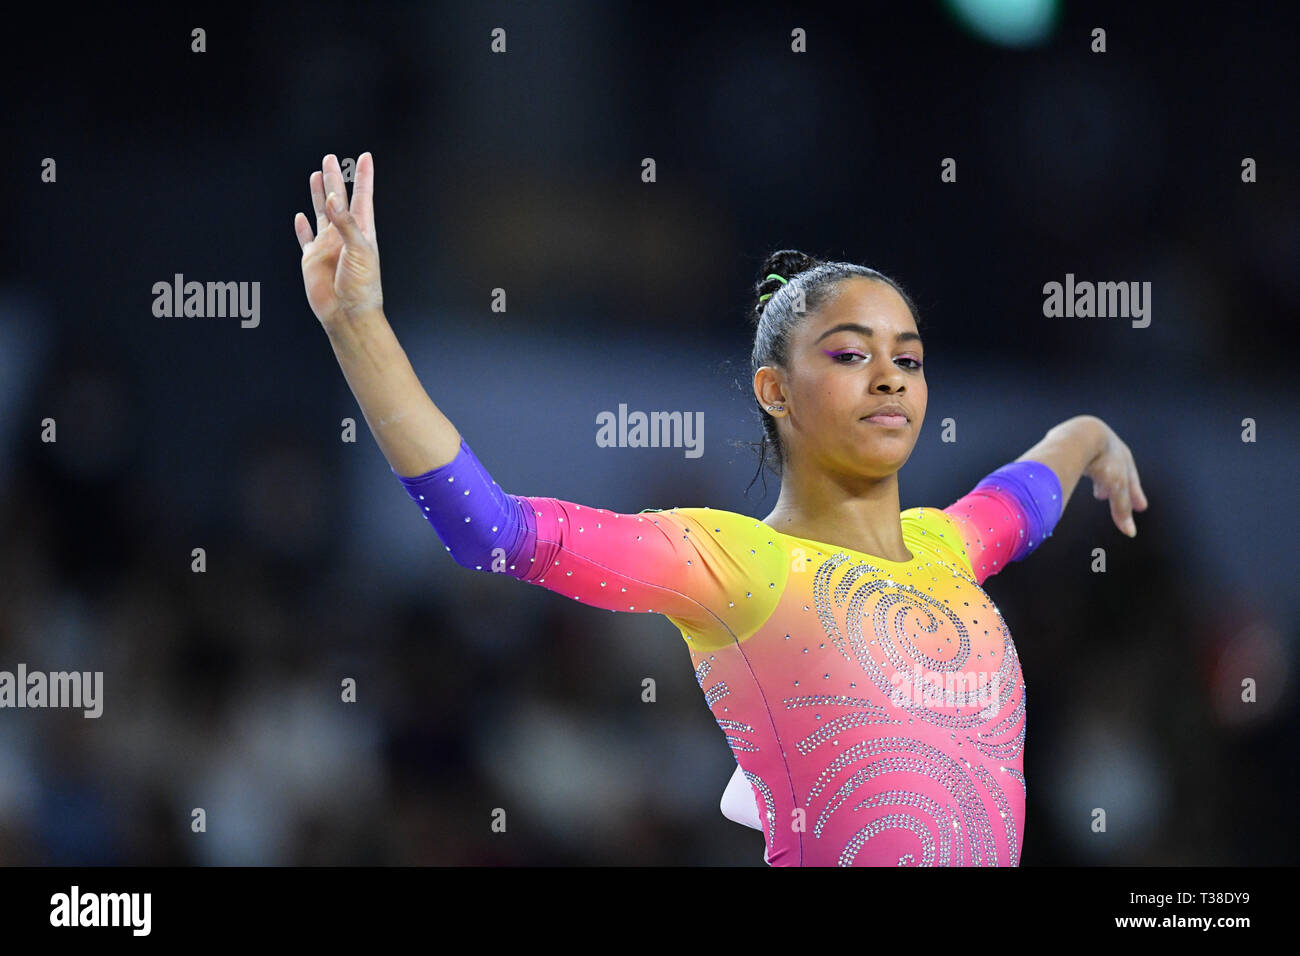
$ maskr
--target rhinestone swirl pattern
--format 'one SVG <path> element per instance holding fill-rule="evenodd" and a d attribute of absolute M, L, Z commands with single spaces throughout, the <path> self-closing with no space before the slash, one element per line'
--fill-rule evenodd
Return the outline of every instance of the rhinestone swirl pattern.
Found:
<path fill-rule="evenodd" d="M 938 538 L 953 526 L 941 519 L 904 525 L 911 562 L 896 562 L 777 536 L 793 568 L 771 614 L 754 633 L 728 647 L 693 654 L 696 677 L 736 759 L 754 787 L 766 844 L 765 860 L 774 865 L 975 866 L 1019 865 L 1026 790 L 1023 772 L 1026 714 L 1021 666 L 1011 634 L 998 609 L 972 575 L 960 551 Z"/>

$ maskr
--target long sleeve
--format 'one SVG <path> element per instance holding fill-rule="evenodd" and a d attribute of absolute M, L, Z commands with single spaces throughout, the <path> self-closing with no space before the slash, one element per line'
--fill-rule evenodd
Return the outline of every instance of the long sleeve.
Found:
<path fill-rule="evenodd" d="M 677 625 L 693 648 L 705 649 L 742 639 L 758 629 L 778 600 L 788 569 L 781 549 L 753 530 L 760 524 L 750 517 L 706 508 L 681 508 L 625 514 L 553 498 L 512 495 L 502 490 L 463 440 L 454 461 L 417 477 L 398 477 L 457 563 L 466 568 L 504 573 L 589 605 L 614 611 L 665 614 Z"/>
<path fill-rule="evenodd" d="M 1000 467 L 982 479 L 973 490 L 943 510 L 958 526 L 968 562 L 976 579 L 980 584 L 1011 562 L 1021 560 L 1037 549 L 1052 532 L 1061 515 L 1061 488 L 1059 480 L 1051 468 L 1039 462 L 1017 461 Z"/>

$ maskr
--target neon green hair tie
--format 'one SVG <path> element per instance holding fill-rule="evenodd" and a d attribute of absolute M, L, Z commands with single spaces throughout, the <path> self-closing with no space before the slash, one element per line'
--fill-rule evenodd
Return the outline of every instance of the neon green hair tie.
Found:
<path fill-rule="evenodd" d="M 771 279 L 777 279 L 783 284 L 788 284 L 788 280 L 780 275 L 773 273 L 766 275 L 764 282 Z M 769 293 L 759 297 L 759 301 L 762 302 L 771 297 L 773 293 Z"/>

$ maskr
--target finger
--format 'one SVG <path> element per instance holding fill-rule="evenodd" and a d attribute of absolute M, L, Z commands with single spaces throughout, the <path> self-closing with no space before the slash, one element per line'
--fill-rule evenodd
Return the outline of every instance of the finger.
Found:
<path fill-rule="evenodd" d="M 300 244 L 300 248 L 304 249 L 314 238 L 309 221 L 305 214 L 300 212 L 295 215 L 294 224 L 295 233 Z"/>
<path fill-rule="evenodd" d="M 309 178 L 309 186 L 311 194 L 313 207 L 317 218 L 317 236 L 328 224 L 328 220 L 325 214 L 325 191 L 323 187 L 323 174 L 319 171 L 314 171 Z"/>
<path fill-rule="evenodd" d="M 348 201 L 347 191 L 339 161 L 335 154 L 328 154 L 324 159 L 322 169 L 324 181 L 324 191 L 327 197 L 332 192 L 339 196 L 345 207 Z"/>
<path fill-rule="evenodd" d="M 1132 464 L 1131 469 L 1131 480 L 1130 485 L 1133 492 L 1135 510 L 1144 511 L 1148 508 L 1148 501 L 1141 486 L 1140 478 L 1137 473 L 1136 466 Z"/>
<path fill-rule="evenodd" d="M 1111 512 L 1116 525 L 1122 532 L 1133 538 L 1136 534 L 1136 527 L 1132 516 L 1130 499 L 1126 484 L 1120 484 L 1116 488 L 1111 500 Z"/>
<path fill-rule="evenodd" d="M 365 239 L 354 216 L 343 204 L 337 193 L 330 192 L 327 197 L 326 204 L 326 211 L 331 223 L 336 227 L 345 243 L 352 244 L 364 244 Z"/>
<path fill-rule="evenodd" d="M 365 151 L 358 159 L 356 179 L 354 183 L 351 210 L 362 231 L 373 240 L 374 236 L 374 220 L 373 197 L 374 171 L 373 158 L 369 151 Z"/>

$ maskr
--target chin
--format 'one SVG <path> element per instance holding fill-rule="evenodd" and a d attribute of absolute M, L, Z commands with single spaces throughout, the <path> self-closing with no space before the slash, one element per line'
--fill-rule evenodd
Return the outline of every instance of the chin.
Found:
<path fill-rule="evenodd" d="M 876 478 L 884 477 L 898 472 L 910 456 L 910 448 L 907 455 L 858 453 L 851 459 L 853 473 Z"/>

